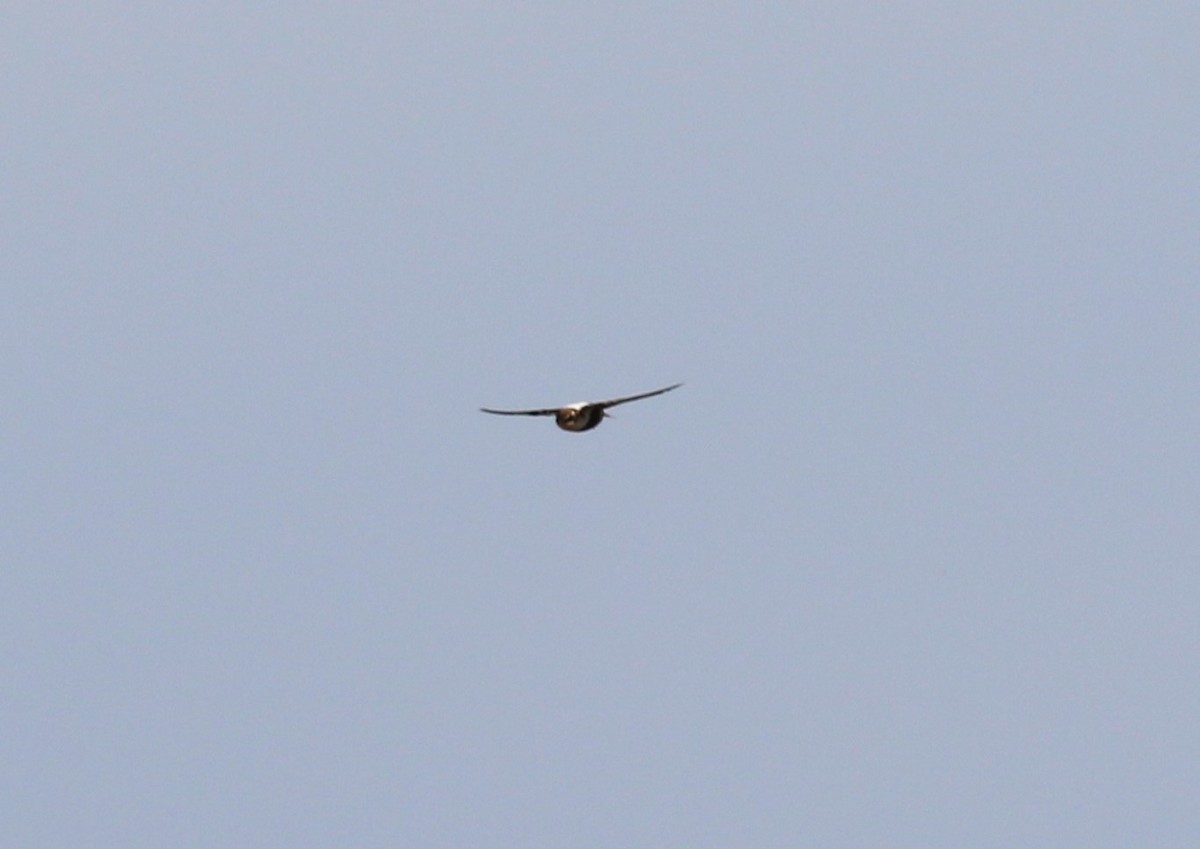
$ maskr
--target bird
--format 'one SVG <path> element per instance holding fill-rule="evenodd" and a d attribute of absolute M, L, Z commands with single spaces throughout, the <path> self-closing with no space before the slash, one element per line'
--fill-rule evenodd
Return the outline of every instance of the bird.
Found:
<path fill-rule="evenodd" d="M 499 415 L 554 416 L 558 427 L 569 432 L 583 432 L 597 427 L 607 415 L 606 409 L 622 404 L 659 395 L 680 387 L 682 382 L 653 391 L 600 402 L 582 402 L 556 408 L 525 410 L 503 410 L 480 408 L 482 412 Z"/>

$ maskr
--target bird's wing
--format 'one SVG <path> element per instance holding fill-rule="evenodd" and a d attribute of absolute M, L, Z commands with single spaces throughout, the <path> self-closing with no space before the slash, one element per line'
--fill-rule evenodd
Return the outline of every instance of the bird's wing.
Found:
<path fill-rule="evenodd" d="M 654 396 L 659 395 L 677 388 L 683 385 L 681 382 L 661 389 L 641 394 L 600 402 L 596 405 L 605 408 L 612 407 L 621 404 Z"/>
<path fill-rule="evenodd" d="M 482 412 L 500 415 L 515 415 L 544 416 L 557 415 L 558 408 L 531 410 L 499 410 L 484 408 L 480 408 Z"/>

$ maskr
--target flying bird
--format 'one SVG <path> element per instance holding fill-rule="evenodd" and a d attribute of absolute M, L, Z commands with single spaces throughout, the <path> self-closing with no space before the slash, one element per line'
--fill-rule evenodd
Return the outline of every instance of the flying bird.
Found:
<path fill-rule="evenodd" d="M 526 410 L 501 410 L 481 408 L 483 412 L 500 415 L 554 416 L 557 426 L 564 430 L 575 432 L 587 431 L 598 426 L 607 415 L 606 409 L 625 403 L 659 395 L 675 389 L 684 384 L 680 383 L 646 393 L 599 402 L 582 402 L 558 408 Z"/>

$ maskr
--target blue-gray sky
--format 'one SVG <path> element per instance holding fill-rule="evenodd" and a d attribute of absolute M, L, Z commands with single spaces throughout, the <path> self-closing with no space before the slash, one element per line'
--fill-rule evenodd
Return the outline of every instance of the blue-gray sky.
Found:
<path fill-rule="evenodd" d="M 2 14 L 3 105 L 0 555 L 0 761 L 6 840 L 20 847 L 998 847 L 1196 847 L 1200 818 L 1200 15 L 1194 3 L 414 3 L 110 4 L 17 4 Z M 486 417 L 478 406 L 542 406 L 644 391 L 679 381 L 683 390 L 628 406 L 592 433 L 564 434 L 548 420 Z"/>

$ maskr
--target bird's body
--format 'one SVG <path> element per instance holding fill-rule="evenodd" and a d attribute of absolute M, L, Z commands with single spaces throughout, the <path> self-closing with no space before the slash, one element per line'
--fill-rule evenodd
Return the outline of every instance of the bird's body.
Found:
<path fill-rule="evenodd" d="M 677 384 L 657 390 L 633 396 L 629 396 L 601 402 L 582 402 L 562 407 L 528 410 L 500 410 L 481 408 L 483 412 L 500 415 L 554 416 L 558 428 L 573 432 L 583 432 L 597 427 L 606 416 L 606 409 L 617 405 L 658 395 L 677 388 L 683 384 Z"/>

